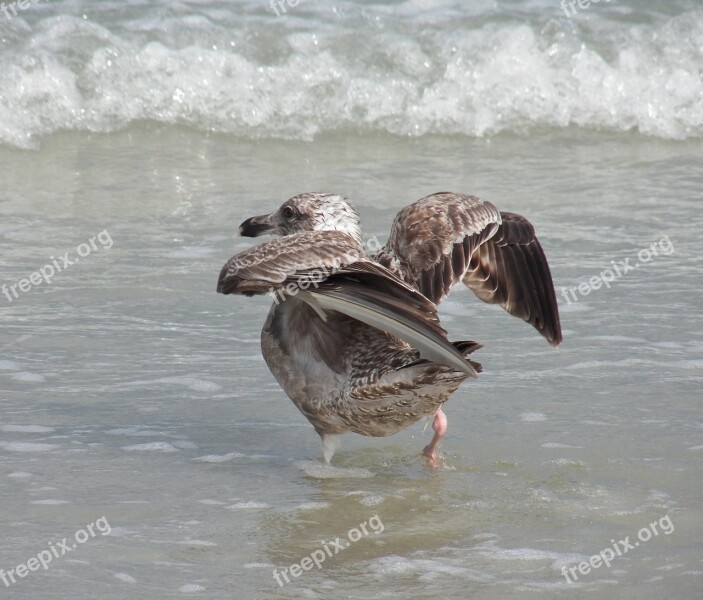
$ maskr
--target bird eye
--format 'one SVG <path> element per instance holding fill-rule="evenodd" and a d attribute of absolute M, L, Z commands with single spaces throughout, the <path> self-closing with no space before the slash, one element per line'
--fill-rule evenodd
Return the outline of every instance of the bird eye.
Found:
<path fill-rule="evenodd" d="M 288 219 L 292 219 L 296 216 L 296 212 L 295 211 L 292 207 L 288 206 L 284 206 L 282 210 L 282 214 L 284 218 Z"/>

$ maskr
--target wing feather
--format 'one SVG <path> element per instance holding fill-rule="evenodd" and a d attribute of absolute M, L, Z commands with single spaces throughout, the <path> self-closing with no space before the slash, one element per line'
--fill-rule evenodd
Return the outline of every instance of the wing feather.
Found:
<path fill-rule="evenodd" d="M 351 281 L 341 282 L 334 285 L 324 283 L 316 289 L 301 292 L 300 298 L 307 302 L 310 296 L 324 309 L 339 312 L 380 330 L 385 331 L 405 341 L 418 351 L 421 357 L 436 363 L 448 366 L 475 378 L 478 373 L 474 367 L 453 344 L 449 343 L 443 330 L 422 318 L 418 318 L 417 313 L 397 303 L 396 299 L 381 291 L 370 289 L 362 284 Z"/>
<path fill-rule="evenodd" d="M 503 212 L 502 223 L 495 236 L 478 248 L 462 280 L 482 301 L 502 306 L 507 312 L 530 323 L 554 346 L 562 342 L 562 336 L 557 302 L 549 266 L 543 250 L 529 221 L 520 215 Z"/>
<path fill-rule="evenodd" d="M 529 221 L 516 213 L 500 212 L 491 204 L 473 196 L 442 192 L 422 199 L 401 210 L 394 221 L 388 243 L 373 257 L 436 304 L 446 297 L 457 282 L 462 281 L 484 302 L 500 305 L 509 313 L 531 323 L 552 345 L 558 345 L 562 338 L 557 303 L 549 267 L 542 248 Z"/>
<path fill-rule="evenodd" d="M 309 281 L 322 280 L 340 268 L 365 256 L 363 248 L 352 238 L 345 233 L 334 231 L 314 231 L 278 238 L 234 255 L 221 269 L 218 280 L 217 291 L 224 294 L 242 294 L 246 295 L 263 294 L 273 290 L 278 290 L 292 282 L 300 283 L 304 277 Z"/>
<path fill-rule="evenodd" d="M 421 357 L 453 368 L 475 377 L 477 371 L 447 339 L 445 331 L 440 327 L 434 303 L 385 268 L 365 257 L 362 247 L 352 238 L 344 233 L 327 231 L 318 231 L 282 237 L 235 255 L 223 266 L 218 280 L 217 291 L 224 294 L 261 294 L 286 288 L 284 295 L 296 296 L 315 311 L 305 311 L 306 319 L 326 323 L 330 314 L 335 321 L 349 317 L 400 338 L 419 351 Z M 316 351 L 322 356 L 322 347 L 318 342 Z"/>

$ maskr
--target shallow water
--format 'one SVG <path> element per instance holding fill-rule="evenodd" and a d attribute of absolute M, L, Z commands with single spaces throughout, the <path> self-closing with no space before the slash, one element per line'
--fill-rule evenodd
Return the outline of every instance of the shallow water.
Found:
<path fill-rule="evenodd" d="M 0 589 L 10 598 L 473 598 L 696 598 L 703 587 L 702 422 L 700 406 L 703 361 L 700 191 L 703 187 L 700 53 L 701 11 L 689 2 L 602 2 L 567 20 L 554 1 L 460 3 L 453 1 L 304 3 L 277 20 L 263 2 L 57 2 L 35 4 L 8 22 L 0 14 L 0 286 L 0 532 Z M 322 463 L 318 437 L 273 380 L 260 354 L 259 337 L 269 300 L 216 295 L 218 270 L 231 255 L 255 242 L 234 235 L 244 218 L 274 209 L 294 193 L 313 190 L 346 193 L 362 215 L 365 236 L 384 240 L 398 208 L 440 189 L 474 193 L 532 220 L 550 261 L 560 304 L 564 343 L 555 351 L 526 324 L 458 289 L 440 308 L 451 339 L 475 339 L 485 345 L 475 356 L 485 368 L 478 380 L 465 383 L 445 407 L 450 422 L 441 469 L 429 469 L 418 455 L 431 436 L 422 423 L 385 440 L 346 436 L 330 467 Z M 5 585 L 1 576 L 52 548 L 51 562 Z M 622 553 L 584 574 L 570 569 L 615 545 Z M 324 562 L 294 576 L 289 567 L 327 548 Z M 51 266 L 51 281 L 19 282 Z M 360 538 L 335 554 L 333 541 Z"/>
<path fill-rule="evenodd" d="M 1 511 L 4 535 L 0 565 L 6 571 L 104 515 L 112 529 L 11 585 L 12 598 L 177 597 L 190 593 L 214 598 L 379 597 L 560 597 L 578 588 L 595 598 L 693 597 L 702 584 L 700 541 L 703 530 L 700 494 L 703 425 L 699 411 L 702 364 L 699 235 L 700 142 L 678 143 L 577 132 L 476 140 L 456 138 L 325 137 L 314 142 L 249 142 L 154 125 L 110 135 L 60 134 L 46 139 L 38 152 L 0 149 L 3 170 L 1 258 L 5 283 L 15 282 L 106 229 L 112 240 L 73 265 L 10 302 L 1 296 L 3 421 L 0 425 Z M 577 285 L 667 236 L 673 250 L 574 301 L 559 294 L 565 341 L 554 351 L 528 325 L 457 291 L 441 308 L 452 339 L 473 338 L 485 343 L 478 356 L 486 370 L 476 382 L 467 382 L 446 406 L 449 419 L 444 468 L 432 471 L 417 456 L 430 434 L 419 425 L 386 440 L 347 436 L 331 467 L 322 466 L 317 436 L 275 383 L 261 358 L 258 338 L 269 301 L 216 295 L 214 288 L 219 268 L 231 254 L 253 242 L 234 235 L 241 219 L 270 209 L 298 190 L 317 189 L 347 192 L 361 211 L 366 234 L 383 237 L 397 208 L 417 197 L 444 188 L 475 192 L 533 220 L 551 263 L 557 291 Z M 667 516 L 675 528 L 569 584 L 560 571 Z M 378 514 L 384 532 L 370 534 L 280 589 L 272 575 Z"/>

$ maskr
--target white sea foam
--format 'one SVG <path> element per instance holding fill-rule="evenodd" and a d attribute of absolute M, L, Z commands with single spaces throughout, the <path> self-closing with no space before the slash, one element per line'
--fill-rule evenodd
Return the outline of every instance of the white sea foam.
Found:
<path fill-rule="evenodd" d="M 330 502 L 306 502 L 295 507 L 299 510 L 319 510 L 330 507 Z"/>
<path fill-rule="evenodd" d="M 569 449 L 567 448 L 573 449 L 582 448 L 582 446 L 575 445 L 571 445 L 558 442 L 546 442 L 541 445 L 543 448 L 554 449 Z"/>
<path fill-rule="evenodd" d="M 51 451 L 60 447 L 56 444 L 20 442 L 10 442 L 0 441 L 0 447 L 10 451 L 21 452 L 40 452 Z"/>
<path fill-rule="evenodd" d="M 46 433 L 53 432 L 54 428 L 52 427 L 36 425 L 0 425 L 0 431 L 6 432 L 29 433 Z"/>
<path fill-rule="evenodd" d="M 406 2 L 391 6 L 345 1 L 340 12 L 310 3 L 285 18 L 275 18 L 267 4 L 233 0 L 226 10 L 208 2 L 186 5 L 136 4 L 126 13 L 120 5 L 81 17 L 83 2 L 75 0 L 75 11 L 59 3 L 5 24 L 12 31 L 0 54 L 0 142 L 29 148 L 38 136 L 63 129 L 111 131 L 142 120 L 182 124 L 254 138 L 312 139 L 316 134 L 343 129 L 415 136 L 432 133 L 483 137 L 505 131 L 522 132 L 535 127 L 580 127 L 598 130 L 629 131 L 670 139 L 703 137 L 703 79 L 700 75 L 703 11 L 679 0 L 670 15 L 653 13 L 646 22 L 631 21 L 604 3 L 592 9 L 588 20 L 566 19 L 556 1 L 518 17 L 458 0 L 443 2 L 430 11 L 423 3 Z"/>
<path fill-rule="evenodd" d="M 521 421 L 526 422 L 537 422 L 546 421 L 547 417 L 543 413 L 531 412 L 524 412 L 520 416 Z"/>
<path fill-rule="evenodd" d="M 237 458 L 244 457 L 245 455 L 235 452 L 225 454 L 221 455 L 207 455 L 195 458 L 192 460 L 203 462 L 207 462 L 214 463 L 225 462 Z"/>
<path fill-rule="evenodd" d="M 178 591 L 182 593 L 194 593 L 204 591 L 207 589 L 199 584 L 190 584 L 186 584 L 181 586 Z"/>
<path fill-rule="evenodd" d="M 221 386 L 213 382 L 195 377 L 191 376 L 177 376 L 175 377 L 168 377 L 155 380 L 151 383 L 162 383 L 180 385 L 184 386 L 192 390 L 206 392 L 217 391 L 221 389 Z"/>
<path fill-rule="evenodd" d="M 148 380 L 139 380 L 126 383 L 125 385 L 131 387 L 142 387 L 146 385 L 153 385 L 168 384 L 184 386 L 194 391 L 207 392 L 211 392 L 220 390 L 221 386 L 211 381 L 192 376 L 175 376 Z"/>
<path fill-rule="evenodd" d="M 487 583 L 495 579 L 493 575 L 465 566 L 463 560 L 451 558 L 435 559 L 414 556 L 408 558 L 393 555 L 383 557 L 373 562 L 369 567 L 372 573 L 385 579 L 397 575 L 416 575 L 426 581 L 432 579 L 441 574 L 452 578 L 483 583 Z"/>
<path fill-rule="evenodd" d="M 45 377 L 40 374 L 27 371 L 20 371 L 11 375 L 12 378 L 18 381 L 31 382 L 45 382 Z"/>
<path fill-rule="evenodd" d="M 124 450 L 133 451 L 151 451 L 172 452 L 176 452 L 179 450 L 167 442 L 148 442 L 150 443 L 136 444 L 123 447 Z"/>
<path fill-rule="evenodd" d="M 226 507 L 226 508 L 234 510 L 260 509 L 266 509 L 271 508 L 270 504 L 264 502 L 254 501 L 241 501 Z"/>
<path fill-rule="evenodd" d="M 184 545 L 198 547 L 213 547 L 219 545 L 216 543 L 211 541 L 203 540 L 184 540 L 182 541 L 176 542 L 181 545 Z"/>
<path fill-rule="evenodd" d="M 177 440 L 173 441 L 172 445 L 177 448 L 182 449 L 196 449 L 199 447 L 195 443 L 189 440 Z"/>

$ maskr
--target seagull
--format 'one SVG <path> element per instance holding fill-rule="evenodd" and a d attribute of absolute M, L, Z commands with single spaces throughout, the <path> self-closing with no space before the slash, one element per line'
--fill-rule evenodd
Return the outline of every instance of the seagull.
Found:
<path fill-rule="evenodd" d="M 376 437 L 388 436 L 424 418 L 431 418 L 434 436 L 422 452 L 430 464 L 437 465 L 440 444 L 447 430 L 447 417 L 441 407 L 466 379 L 476 377 L 483 367 L 469 356 L 482 346 L 471 340 L 450 341 L 438 318 L 437 307 L 456 284 L 463 283 L 482 301 L 497 305 L 532 325 L 551 345 L 558 346 L 562 340 L 558 308 L 549 265 L 530 221 L 518 214 L 498 211 L 491 203 L 471 195 L 442 192 L 421 199 L 402 209 L 394 219 L 387 244 L 368 253 L 362 238 L 359 214 L 342 194 L 304 193 L 290 198 L 273 213 L 245 219 L 238 230 L 241 236 L 254 237 L 270 234 L 276 238 L 236 254 L 221 268 L 216 291 L 223 294 L 269 295 L 274 299 L 261 333 L 262 354 L 273 376 L 320 436 L 324 460 L 329 463 L 344 432 Z"/>

